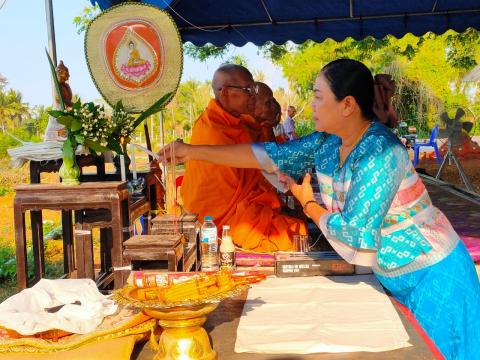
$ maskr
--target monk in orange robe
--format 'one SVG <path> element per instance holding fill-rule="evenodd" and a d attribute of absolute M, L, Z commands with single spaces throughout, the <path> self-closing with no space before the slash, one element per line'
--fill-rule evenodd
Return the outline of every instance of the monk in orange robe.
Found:
<path fill-rule="evenodd" d="M 255 108 L 253 117 L 248 115 L 242 117 L 245 119 L 245 123 L 251 134 L 254 142 L 266 142 L 275 141 L 275 136 L 272 128 L 277 125 L 280 119 L 279 116 L 281 112 L 280 106 L 274 97 L 273 92 L 269 86 L 262 82 L 254 82 L 258 90 L 256 97 Z"/>
<path fill-rule="evenodd" d="M 193 213 L 198 213 L 202 220 L 207 214 L 213 217 L 220 233 L 223 225 L 228 224 L 235 244 L 245 249 L 264 252 L 292 250 L 292 239 L 294 234 L 306 234 L 305 224 L 300 220 L 281 214 L 279 199 L 258 169 L 242 169 L 219 165 L 201 161 L 187 161 L 181 192 L 185 209 Z M 221 67 L 215 72 L 212 83 L 215 99 L 211 99 L 207 107 L 197 120 L 193 127 L 191 144 L 213 145 L 251 143 L 252 137 L 244 122 L 242 115 L 253 115 L 255 107 L 255 87 L 251 73 L 243 66 L 228 64 Z"/>

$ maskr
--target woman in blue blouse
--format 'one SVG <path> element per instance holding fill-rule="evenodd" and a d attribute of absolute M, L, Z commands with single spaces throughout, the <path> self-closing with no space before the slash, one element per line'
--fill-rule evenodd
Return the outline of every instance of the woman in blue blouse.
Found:
<path fill-rule="evenodd" d="M 282 144 L 266 143 L 217 146 L 195 146 L 175 142 L 175 161 L 203 160 L 236 167 L 259 168 L 272 183 L 280 184 L 292 191 L 302 205 L 305 213 L 317 224 L 336 251 L 351 263 L 370 267 L 386 289 L 413 312 L 424 329 L 447 359 L 480 359 L 480 284 L 471 258 L 446 217 L 432 205 L 428 193 L 412 165 L 406 150 L 389 128 L 374 118 L 374 83 L 372 75 L 366 66 L 354 60 L 340 59 L 327 64 L 320 72 L 314 84 L 313 116 L 317 132 L 298 140 Z M 307 170 L 315 164 L 323 205 L 315 201 Z M 159 152 L 166 161 L 170 160 L 171 145 Z M 296 180 L 303 176 L 303 183 L 297 186 Z"/>

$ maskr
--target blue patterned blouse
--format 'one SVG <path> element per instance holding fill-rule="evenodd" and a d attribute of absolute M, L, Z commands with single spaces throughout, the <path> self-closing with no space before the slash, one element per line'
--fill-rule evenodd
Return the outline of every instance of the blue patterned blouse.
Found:
<path fill-rule="evenodd" d="M 372 122 L 371 126 L 351 152 L 341 168 L 339 164 L 339 148 L 342 140 L 334 135 L 317 132 L 298 140 L 281 144 L 273 143 L 254 144 L 252 148 L 266 176 L 275 185 L 279 184 L 275 180 L 279 170 L 287 174 L 296 180 L 304 175 L 315 164 L 322 202 L 329 212 L 320 219 L 319 226 L 326 237 L 336 250 L 353 263 L 372 266 L 374 271 L 385 276 L 396 276 L 423 268 L 439 261 L 451 252 L 457 243 L 459 238 L 444 215 L 437 208 L 433 207 L 424 185 L 413 167 L 405 148 L 393 133 L 385 126 L 377 122 Z M 363 252 L 374 255 L 367 265 L 358 255 Z M 350 250 L 350 255 L 345 254 L 345 249 Z"/>

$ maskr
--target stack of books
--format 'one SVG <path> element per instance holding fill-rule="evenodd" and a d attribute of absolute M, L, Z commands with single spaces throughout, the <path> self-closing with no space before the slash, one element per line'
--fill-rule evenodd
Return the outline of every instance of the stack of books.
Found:
<path fill-rule="evenodd" d="M 278 277 L 291 277 L 337 275 L 353 275 L 355 272 L 355 267 L 341 258 L 335 251 L 320 251 L 318 252 L 308 252 L 277 253 L 275 256 L 275 275 Z"/>

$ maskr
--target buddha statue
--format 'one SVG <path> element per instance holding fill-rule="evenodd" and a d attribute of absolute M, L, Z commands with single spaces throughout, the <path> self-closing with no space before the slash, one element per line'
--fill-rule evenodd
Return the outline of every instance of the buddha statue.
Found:
<path fill-rule="evenodd" d="M 56 69 L 57 76 L 59 83 L 61 96 L 63 100 L 65 107 L 68 108 L 72 106 L 72 92 L 70 87 L 67 82 L 69 78 L 69 71 L 68 69 L 61 60 Z M 58 98 L 55 99 L 58 103 L 60 102 Z"/>

